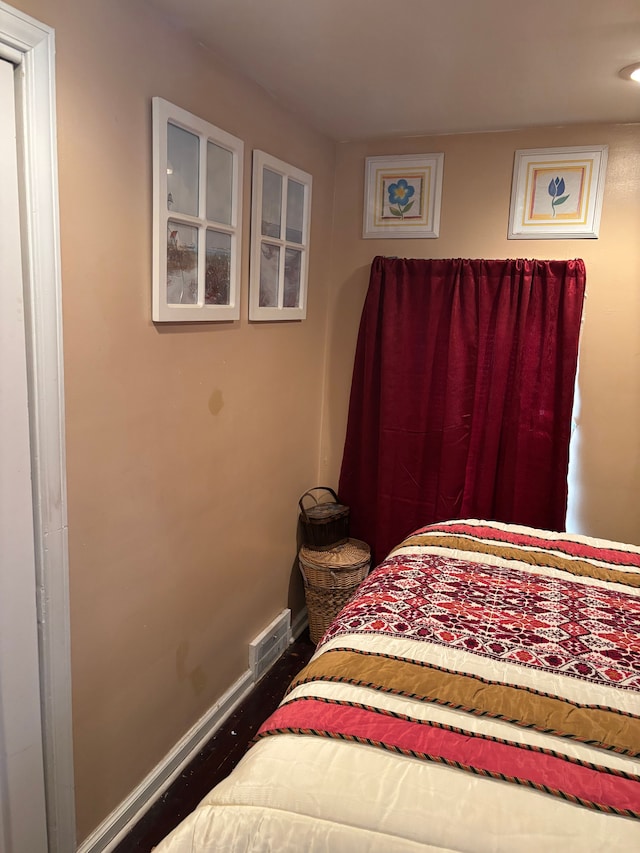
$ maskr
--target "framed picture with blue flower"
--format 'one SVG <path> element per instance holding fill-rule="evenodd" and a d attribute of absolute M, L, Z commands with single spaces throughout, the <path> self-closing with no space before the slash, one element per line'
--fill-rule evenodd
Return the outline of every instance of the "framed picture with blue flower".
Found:
<path fill-rule="evenodd" d="M 444 153 L 413 155 L 366 157 L 363 238 L 435 238 L 439 235 Z"/>
<path fill-rule="evenodd" d="M 544 149 L 528 149 L 515 151 L 515 157 L 508 234 L 509 239 L 555 239 L 597 238 L 599 233 L 608 151 L 608 145 Z"/>

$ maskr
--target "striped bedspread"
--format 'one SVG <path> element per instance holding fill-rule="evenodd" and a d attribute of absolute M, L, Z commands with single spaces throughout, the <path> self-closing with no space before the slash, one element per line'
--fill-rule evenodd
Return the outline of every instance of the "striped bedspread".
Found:
<path fill-rule="evenodd" d="M 463 851 L 640 850 L 640 549 L 618 543 L 473 520 L 437 524 L 413 533 L 374 570 L 325 635 L 309 665 L 297 676 L 277 711 L 263 724 L 254 746 L 233 774 L 205 800 L 207 832 L 234 839 L 232 846 L 171 847 L 167 850 L 328 850 L 361 851 L 450 850 Z M 230 814 L 242 817 L 242 833 Z"/>

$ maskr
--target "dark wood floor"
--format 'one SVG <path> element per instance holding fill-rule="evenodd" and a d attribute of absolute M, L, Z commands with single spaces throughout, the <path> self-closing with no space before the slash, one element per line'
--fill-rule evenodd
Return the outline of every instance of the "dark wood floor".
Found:
<path fill-rule="evenodd" d="M 113 853 L 147 853 L 193 810 L 212 787 L 228 775 L 243 755 L 262 722 L 276 708 L 293 677 L 305 666 L 315 650 L 307 631 L 292 644 L 279 660 L 260 681 L 248 697 L 227 720 L 195 758 L 115 849 Z"/>

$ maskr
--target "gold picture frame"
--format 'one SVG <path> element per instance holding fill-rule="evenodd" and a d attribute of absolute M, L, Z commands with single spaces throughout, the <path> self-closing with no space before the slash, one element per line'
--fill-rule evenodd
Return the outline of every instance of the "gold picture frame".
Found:
<path fill-rule="evenodd" d="M 508 235 L 509 239 L 564 239 L 597 238 L 599 233 L 608 150 L 607 145 L 543 149 L 524 149 L 515 152 Z"/>
<path fill-rule="evenodd" d="M 363 238 L 435 238 L 439 236 L 444 153 L 367 157 L 365 167 L 365 187 L 363 229 Z"/>

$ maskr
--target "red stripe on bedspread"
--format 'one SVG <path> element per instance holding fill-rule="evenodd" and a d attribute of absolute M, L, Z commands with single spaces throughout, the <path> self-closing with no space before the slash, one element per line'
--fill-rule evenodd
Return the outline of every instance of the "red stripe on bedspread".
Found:
<path fill-rule="evenodd" d="M 618 566 L 625 566 L 640 568 L 640 553 L 615 549 L 603 548 L 574 541 L 559 539 L 551 540 L 529 534 L 525 534 L 484 525 L 471 525 L 463 523 L 455 524 L 435 524 L 418 529 L 413 535 L 432 532 L 469 535 L 477 538 L 565 553 L 571 556 L 608 563 Z"/>
<path fill-rule="evenodd" d="M 275 734 L 284 730 L 308 730 L 304 733 L 351 739 L 356 738 L 377 747 L 397 749 L 448 763 L 459 764 L 482 773 L 507 777 L 506 781 L 521 782 L 552 793 L 557 792 L 603 809 L 640 815 L 640 778 L 612 775 L 605 769 L 596 769 L 515 745 L 502 743 L 436 727 L 425 723 L 389 716 L 374 710 L 304 698 L 282 705 L 261 727 L 257 737 Z"/>

